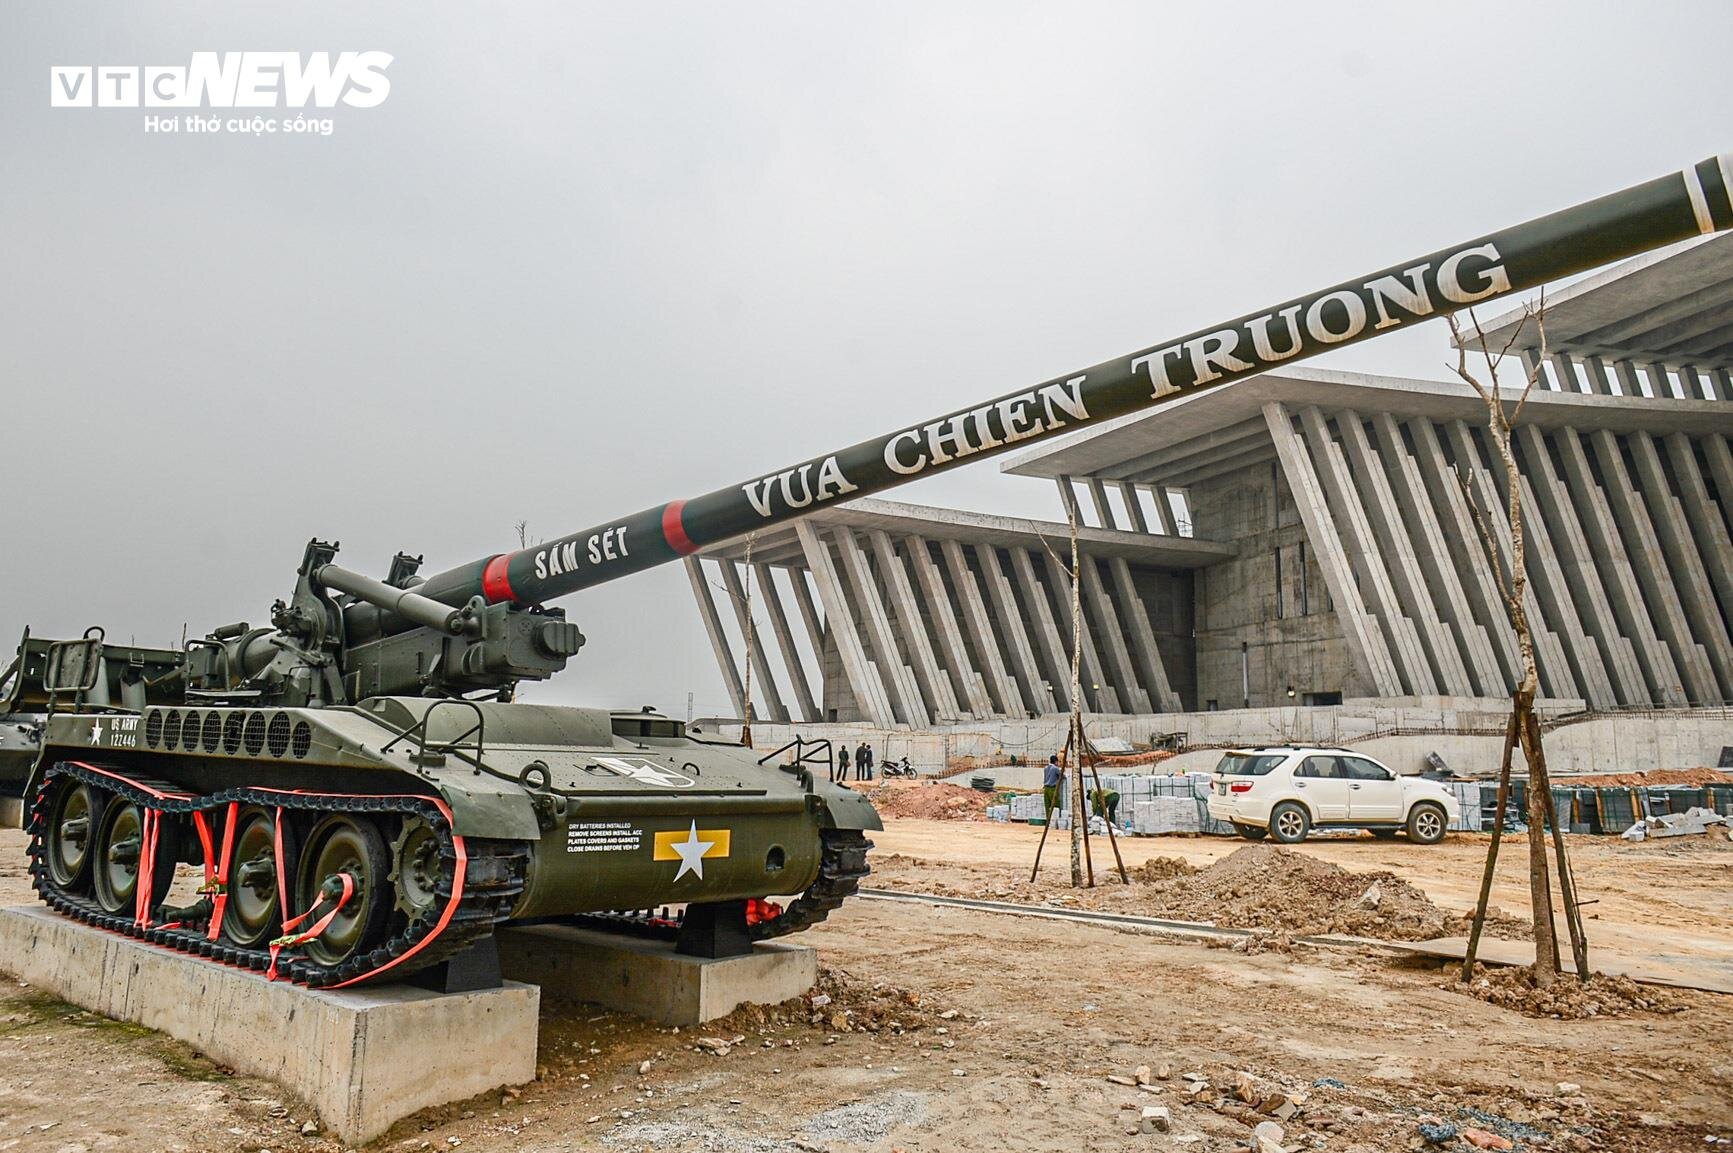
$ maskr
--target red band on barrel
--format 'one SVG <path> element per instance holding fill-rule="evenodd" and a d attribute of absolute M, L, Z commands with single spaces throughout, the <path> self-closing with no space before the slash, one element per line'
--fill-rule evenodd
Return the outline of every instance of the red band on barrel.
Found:
<path fill-rule="evenodd" d="M 681 516 L 685 500 L 676 500 L 665 506 L 662 516 L 662 527 L 667 543 L 680 555 L 689 555 L 697 551 L 698 547 L 687 535 L 684 529 Z"/>
<path fill-rule="evenodd" d="M 485 567 L 483 577 L 483 589 L 486 600 L 490 603 L 510 602 L 516 599 L 509 582 L 509 568 L 510 554 L 501 554 L 491 559 Z"/>

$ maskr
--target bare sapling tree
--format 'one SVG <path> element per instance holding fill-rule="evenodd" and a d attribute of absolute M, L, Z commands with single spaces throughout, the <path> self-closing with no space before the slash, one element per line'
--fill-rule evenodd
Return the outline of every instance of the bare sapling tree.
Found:
<path fill-rule="evenodd" d="M 1552 869 L 1547 858 L 1546 829 L 1551 824 L 1559 890 L 1577 973 L 1588 980 L 1587 947 L 1560 821 L 1554 809 L 1540 723 L 1533 707 L 1540 688 L 1528 580 L 1523 482 L 1512 435 L 1529 397 L 1541 380 L 1547 358 L 1544 293 L 1528 307 L 1502 347 L 1495 352 L 1471 309 L 1472 338 L 1465 334 L 1455 314 L 1447 317 L 1458 353 L 1454 371 L 1482 399 L 1495 465 L 1502 475 L 1503 517 L 1490 499 L 1482 500 L 1478 460 L 1457 460 L 1457 474 L 1518 646 L 1521 679 L 1513 686 L 1511 715 L 1506 731 L 1498 791 L 1498 810 L 1462 972 L 1464 981 L 1471 975 L 1488 907 L 1510 785 L 1513 751 L 1520 746 L 1528 771 L 1526 803 L 1532 919 L 1536 954 L 1532 980 L 1541 988 L 1552 984 L 1562 970 L 1554 911 Z M 1499 378 L 1513 347 L 1532 321 L 1539 347 L 1529 364 L 1519 390 L 1507 390 Z M 1477 353 L 1479 364 L 1471 368 L 1471 353 Z"/>
<path fill-rule="evenodd" d="M 1061 562 L 1043 536 L 1042 543 L 1049 555 L 1068 575 L 1072 632 L 1069 675 L 1071 705 L 1066 743 L 1061 758 L 1070 778 L 1070 849 L 1071 883 L 1074 888 L 1095 886 L 1088 831 L 1089 805 L 1085 797 L 1083 770 L 1087 766 L 1093 786 L 1092 796 L 1102 798 L 1107 833 L 1122 883 L 1129 884 L 1129 877 L 1117 844 L 1110 813 L 1106 811 L 1106 794 L 1099 777 L 1097 753 L 1084 731 L 1081 686 L 1081 645 L 1083 618 L 1080 590 L 1080 554 L 1077 507 L 1074 501 L 1067 502 L 1070 540 L 1070 565 Z M 1050 811 L 1037 850 L 1031 883 L 1037 878 L 1041 853 L 1053 817 Z"/>

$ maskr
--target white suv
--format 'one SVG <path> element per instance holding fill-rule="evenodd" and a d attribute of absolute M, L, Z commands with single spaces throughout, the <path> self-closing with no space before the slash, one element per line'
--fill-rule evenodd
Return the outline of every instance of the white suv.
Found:
<path fill-rule="evenodd" d="M 1208 807 L 1210 817 L 1231 823 L 1240 835 L 1252 841 L 1269 836 L 1286 845 L 1302 841 L 1314 827 L 1364 827 L 1380 837 L 1393 837 L 1405 828 L 1411 841 L 1431 845 L 1441 841 L 1449 825 L 1460 818 L 1455 795 L 1434 780 L 1400 776 L 1370 757 L 1339 748 L 1307 747 L 1271 747 L 1229 751 L 1216 766 Z"/>

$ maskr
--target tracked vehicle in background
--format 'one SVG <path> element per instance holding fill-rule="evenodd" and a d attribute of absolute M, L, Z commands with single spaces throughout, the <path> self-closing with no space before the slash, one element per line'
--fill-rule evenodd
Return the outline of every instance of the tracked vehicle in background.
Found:
<path fill-rule="evenodd" d="M 622 930 L 674 935 L 684 951 L 720 955 L 814 924 L 857 889 L 878 817 L 861 795 L 823 780 L 829 745 L 800 741 L 767 756 L 694 733 L 658 714 L 516 704 L 515 687 L 557 673 L 584 641 L 551 600 L 808 512 L 1432 317 L 1733 224 L 1733 157 L 1728 156 L 1053 380 L 686 501 L 674 501 L 532 548 L 485 558 L 421 579 L 420 558 L 398 554 L 383 581 L 337 566 L 335 544 L 307 545 L 289 599 L 275 603 L 268 626 L 227 625 L 177 650 L 108 645 L 97 630 L 71 642 L 24 638 L 3 708 L 44 720 L 12 772 L 25 763 L 32 878 L 44 901 L 70 917 L 318 987 L 422 975 L 447 984 L 487 979 L 486 946 L 495 925 L 511 919 L 597 918 Z M 200 891 L 170 900 L 179 863 L 203 867 Z"/>

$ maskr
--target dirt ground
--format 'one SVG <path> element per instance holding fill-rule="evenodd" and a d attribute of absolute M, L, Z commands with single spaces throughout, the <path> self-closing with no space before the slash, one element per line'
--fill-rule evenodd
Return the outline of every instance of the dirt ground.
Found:
<path fill-rule="evenodd" d="M 1706 1138 L 1733 1138 L 1733 998 L 1685 991 L 1665 994 L 1663 1010 L 1569 1021 L 1523 1016 L 1458 993 L 1437 967 L 1342 950 L 1242 953 L 1088 926 L 860 898 L 806 937 L 827 969 L 822 1002 L 745 1012 L 695 1031 L 671 1032 L 582 1005 L 544 1001 L 537 1082 L 417 1115 L 374 1144 L 374 1150 L 670 1150 L 708 1153 L 1173 1150 L 1213 1153 L 1245 1148 L 1259 1116 L 1242 1098 L 1286 1114 L 1280 1147 L 1376 1153 L 1413 1147 L 1467 1149 L 1460 1137 L 1427 1146 L 1421 1125 L 1485 1129 L 1527 1149 L 1675 1150 L 1713 1148 Z M 0 977 L 0 1150 L 334 1151 L 343 1147 L 319 1135 L 301 1136 L 306 1108 L 267 1083 L 232 1075 L 175 1042 L 89 1016 Z M 1678 950 L 1710 963 L 1733 964 L 1733 852 L 1700 847 L 1630 846 L 1580 838 L 1576 866 L 1596 946 L 1639 954 Z M 1034 852 L 1032 829 L 957 822 L 895 821 L 878 839 L 876 884 L 912 889 L 1017 887 Z M 1364 839 L 1308 843 L 1305 853 L 1357 872 L 1389 869 L 1448 911 L 1471 904 L 1485 844 L 1478 838 L 1453 837 L 1433 848 Z M 1163 838 L 1126 841 L 1128 862 L 1175 856 L 1203 866 L 1241 846 L 1230 840 Z M 28 901 L 21 833 L 0 833 L 0 903 Z M 1526 909 L 1519 854 L 1513 853 L 1494 897 L 1508 911 Z M 1051 845 L 1040 892 L 1060 896 L 1064 844 Z M 1133 1135 L 1142 1106 L 1168 1108 L 1170 1131 Z M 1137 1067 L 1148 1066 L 1149 1088 L 1135 1085 Z"/>

